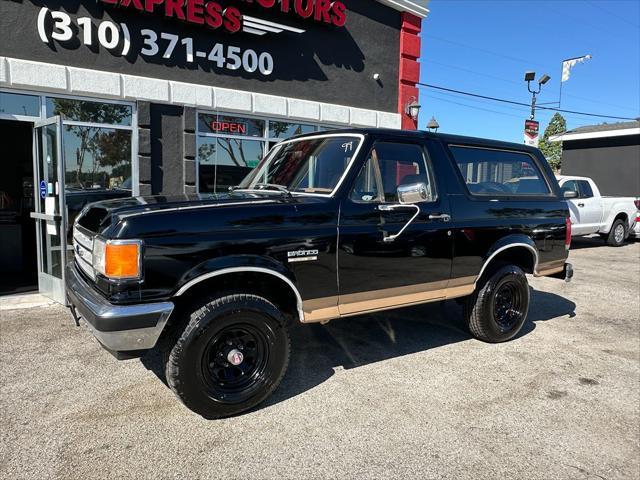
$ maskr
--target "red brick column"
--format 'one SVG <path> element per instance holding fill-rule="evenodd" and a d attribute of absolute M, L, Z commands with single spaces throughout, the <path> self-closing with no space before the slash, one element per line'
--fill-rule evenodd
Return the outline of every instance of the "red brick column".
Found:
<path fill-rule="evenodd" d="M 405 113 L 405 108 L 413 96 L 419 102 L 419 91 L 416 85 L 420 78 L 420 65 L 417 61 L 420 55 L 421 45 L 421 41 L 419 35 L 421 31 L 421 18 L 405 11 L 402 15 L 402 26 L 400 36 L 399 83 L 398 102 L 398 110 L 402 117 L 402 129 L 417 130 L 417 121 L 415 121 Z"/>

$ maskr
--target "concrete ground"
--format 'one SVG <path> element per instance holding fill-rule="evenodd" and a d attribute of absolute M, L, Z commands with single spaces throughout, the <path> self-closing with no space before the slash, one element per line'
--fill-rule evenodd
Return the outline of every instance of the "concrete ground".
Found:
<path fill-rule="evenodd" d="M 120 363 L 99 347 L 85 328 L 76 328 L 66 310 L 53 306 L 0 311 L 0 478 L 207 478 L 211 479 L 332 478 L 364 479 L 395 478 L 640 479 L 640 242 L 618 248 L 604 247 L 600 239 L 577 240 L 571 255 L 576 277 L 570 285 L 554 279 L 531 279 L 532 297 L 530 320 L 520 337 L 506 344 L 489 345 L 470 338 L 462 325 L 460 309 L 453 301 L 338 321 L 325 326 L 303 326 L 294 330 L 294 351 L 287 376 L 275 395 L 254 412 L 222 421 L 207 421 L 185 409 L 154 372 L 159 366 L 157 355 Z"/>

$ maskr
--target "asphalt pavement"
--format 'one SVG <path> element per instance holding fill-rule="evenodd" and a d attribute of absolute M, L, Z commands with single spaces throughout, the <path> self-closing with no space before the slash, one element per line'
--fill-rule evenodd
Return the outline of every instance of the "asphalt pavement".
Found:
<path fill-rule="evenodd" d="M 440 479 L 516 478 L 539 479 L 640 479 L 640 242 L 613 249 L 597 238 L 576 241 L 570 257 L 576 272 L 572 283 L 546 278 L 531 278 L 532 298 L 529 320 L 519 338 L 494 346 L 472 339 L 462 324 L 460 307 L 454 302 L 439 303 L 342 320 L 322 325 L 299 326 L 293 330 L 293 356 L 283 384 L 266 403 L 246 415 L 209 422 L 186 409 L 163 383 L 158 355 L 154 351 L 141 360 L 117 361 L 97 344 L 86 328 L 76 328 L 68 311 L 56 305 L 0 311 L 0 479 L 78 478 L 293 479 Z"/>

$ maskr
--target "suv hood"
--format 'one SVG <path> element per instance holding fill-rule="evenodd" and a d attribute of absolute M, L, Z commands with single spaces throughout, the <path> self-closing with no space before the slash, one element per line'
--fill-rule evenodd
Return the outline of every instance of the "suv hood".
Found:
<path fill-rule="evenodd" d="M 120 222 L 135 217 L 167 213 L 191 212 L 195 210 L 203 211 L 228 207 L 248 207 L 252 205 L 258 206 L 314 203 L 325 202 L 328 198 L 303 195 L 286 196 L 281 193 L 268 191 L 269 192 L 233 192 L 221 194 L 196 195 L 155 196 L 131 197 L 101 201 L 91 204 L 84 208 L 77 220 L 77 224 L 92 232 L 99 233 Z"/>

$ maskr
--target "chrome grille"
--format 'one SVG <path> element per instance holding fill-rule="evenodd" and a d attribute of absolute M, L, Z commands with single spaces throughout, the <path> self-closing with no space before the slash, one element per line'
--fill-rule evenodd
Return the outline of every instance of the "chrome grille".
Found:
<path fill-rule="evenodd" d="M 80 231 L 77 226 L 74 227 L 73 242 L 73 248 L 77 265 L 92 279 L 95 279 L 95 272 L 92 263 L 93 241 L 92 237 Z"/>

